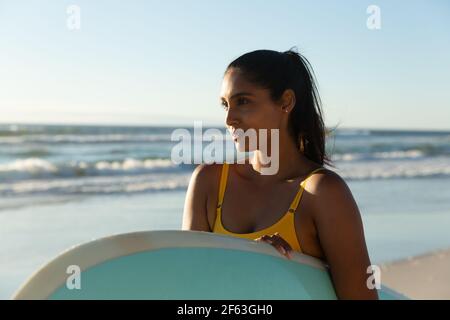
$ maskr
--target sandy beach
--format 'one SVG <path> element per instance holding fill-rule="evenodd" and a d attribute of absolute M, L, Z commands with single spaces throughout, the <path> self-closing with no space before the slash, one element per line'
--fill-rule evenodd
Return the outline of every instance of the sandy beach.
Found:
<path fill-rule="evenodd" d="M 0 232 L 3 241 L 0 246 L 0 299 L 9 299 L 15 290 L 38 268 L 69 247 L 97 238 L 122 233 L 149 230 L 175 230 L 180 228 L 181 215 L 185 194 L 184 190 L 170 192 L 146 193 L 130 196 L 118 195 L 91 197 L 71 201 L 34 205 L 0 210 Z M 448 231 L 450 216 L 447 212 L 434 213 L 429 210 L 426 216 L 415 212 L 388 214 L 364 211 L 363 216 L 367 241 L 372 263 L 381 266 L 383 271 L 381 280 L 386 285 L 413 299 L 431 298 L 450 299 L 450 285 L 449 276 L 445 272 L 450 269 L 450 239 Z M 352 182 L 351 186 L 361 198 L 366 194 L 364 182 Z M 449 248 L 449 251 L 435 252 L 435 248 Z M 380 183 L 377 190 L 390 190 Z M 425 212 L 428 208 L 423 206 L 415 210 Z M 427 180 L 422 179 L 420 183 L 423 188 Z M 379 198 L 388 198 L 382 193 Z M 412 186 L 413 180 L 407 181 Z M 414 236 L 420 233 L 421 237 Z"/>
<path fill-rule="evenodd" d="M 381 266 L 382 274 L 381 279 L 382 283 L 412 299 L 450 299 L 450 247 L 449 249 L 436 251 L 383 265 Z"/>

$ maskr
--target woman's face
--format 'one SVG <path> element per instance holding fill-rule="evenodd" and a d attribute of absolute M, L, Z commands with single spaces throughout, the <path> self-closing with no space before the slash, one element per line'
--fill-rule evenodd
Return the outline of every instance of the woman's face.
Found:
<path fill-rule="evenodd" d="M 288 113 L 281 108 L 282 104 L 278 104 L 271 100 L 269 89 L 264 89 L 247 81 L 239 70 L 232 68 L 224 76 L 221 89 L 221 102 L 226 112 L 226 126 L 232 136 L 238 150 L 242 152 L 248 152 L 257 149 L 259 150 L 266 139 L 260 140 L 260 129 L 267 129 L 268 145 L 266 150 L 270 150 L 270 129 L 284 129 L 283 124 L 287 118 Z M 255 146 L 249 145 L 249 139 L 245 144 L 245 137 L 234 131 L 241 128 L 249 137 L 254 131 L 256 139 Z"/>

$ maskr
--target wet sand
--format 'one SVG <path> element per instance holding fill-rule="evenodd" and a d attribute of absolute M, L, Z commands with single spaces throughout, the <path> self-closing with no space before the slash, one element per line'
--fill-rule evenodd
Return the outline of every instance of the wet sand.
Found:
<path fill-rule="evenodd" d="M 450 299 L 450 249 L 430 252 L 426 254 L 397 261 L 380 266 L 382 271 L 381 282 L 385 285 L 412 299 Z"/>

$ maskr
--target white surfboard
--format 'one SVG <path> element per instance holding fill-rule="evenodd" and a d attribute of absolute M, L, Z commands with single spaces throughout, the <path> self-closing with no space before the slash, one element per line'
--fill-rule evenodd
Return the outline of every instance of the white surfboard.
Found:
<path fill-rule="evenodd" d="M 177 300 L 192 299 L 336 299 L 336 295 L 326 266 L 318 259 L 295 252 L 291 260 L 285 258 L 269 244 L 233 237 L 206 232 L 188 231 L 149 231 L 117 235 L 92 241 L 69 249 L 44 266 L 30 277 L 11 298 L 15 299 L 173 299 Z M 405 297 L 383 286 L 379 293 L 380 299 L 401 299 Z"/>

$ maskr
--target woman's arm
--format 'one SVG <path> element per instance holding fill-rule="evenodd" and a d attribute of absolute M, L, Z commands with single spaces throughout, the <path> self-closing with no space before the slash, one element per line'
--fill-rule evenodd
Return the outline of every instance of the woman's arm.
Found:
<path fill-rule="evenodd" d="M 205 164 L 201 164 L 196 167 L 190 179 L 185 200 L 183 215 L 182 230 L 211 231 L 207 217 L 207 199 L 208 183 L 210 183 L 210 178 L 208 177 L 210 174 L 210 168 Z"/>
<path fill-rule="evenodd" d="M 311 191 L 314 200 L 314 219 L 320 243 L 326 260 L 329 265 L 333 282 L 337 295 L 341 299 L 378 299 L 377 289 L 369 289 L 367 285 L 368 274 L 366 269 L 371 265 L 365 241 L 363 226 L 359 210 L 350 190 L 344 180 L 335 173 L 331 174 L 321 175 L 315 189 Z"/>

